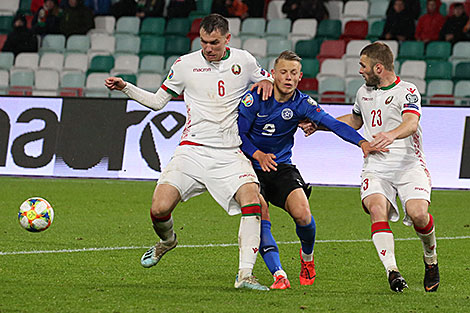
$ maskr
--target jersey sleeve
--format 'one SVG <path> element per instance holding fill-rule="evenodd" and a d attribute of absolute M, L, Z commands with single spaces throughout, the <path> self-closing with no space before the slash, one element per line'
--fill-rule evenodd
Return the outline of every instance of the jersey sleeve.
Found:
<path fill-rule="evenodd" d="M 268 80 L 272 82 L 274 81 L 272 75 L 266 70 L 261 67 L 257 61 L 254 56 L 247 52 L 246 53 L 246 57 L 248 60 L 248 64 L 250 65 L 250 69 L 251 77 L 250 76 L 251 81 L 255 83 L 264 80 Z"/>
<path fill-rule="evenodd" d="M 315 100 L 308 96 L 308 97 L 304 98 L 301 103 L 301 108 L 303 112 L 300 114 L 304 116 L 304 117 L 308 118 L 316 124 L 319 124 L 321 119 L 327 114 L 318 104 Z"/>
<path fill-rule="evenodd" d="M 410 84 L 410 87 L 406 88 L 403 98 L 401 99 L 403 104 L 401 110 L 401 114 L 410 113 L 416 114 L 419 117 L 421 117 L 421 96 L 417 88 L 412 84 Z"/>
<path fill-rule="evenodd" d="M 259 107 L 258 98 L 256 94 L 257 93 L 247 92 L 241 99 L 239 106 L 238 126 L 239 130 L 239 134 L 242 141 L 241 150 L 246 154 L 251 157 L 253 156 L 253 153 L 259 150 L 254 144 L 251 140 L 248 135 L 252 125 L 256 117 L 257 112 Z"/>
<path fill-rule="evenodd" d="M 165 91 L 175 97 L 179 96 L 183 91 L 185 86 L 184 81 L 185 74 L 184 72 L 185 68 L 184 61 L 185 60 L 180 57 L 173 63 L 167 76 L 161 87 Z"/>
<path fill-rule="evenodd" d="M 361 116 L 361 111 L 358 99 L 359 99 L 360 95 L 359 97 L 359 90 L 356 94 L 355 101 L 353 106 L 352 113 L 356 115 Z"/>

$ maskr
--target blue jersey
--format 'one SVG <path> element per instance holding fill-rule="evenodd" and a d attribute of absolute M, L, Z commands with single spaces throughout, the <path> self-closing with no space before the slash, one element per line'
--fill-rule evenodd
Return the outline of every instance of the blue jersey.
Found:
<path fill-rule="evenodd" d="M 256 91 L 248 92 L 243 96 L 239 106 L 239 114 L 238 123 L 240 136 L 242 140 L 241 150 L 253 161 L 254 168 L 261 169 L 259 163 L 252 158 L 253 153 L 259 150 L 265 153 L 273 153 L 276 157 L 276 163 L 291 164 L 292 149 L 294 144 L 294 135 L 297 129 L 299 121 L 305 119 L 309 119 L 316 124 L 324 126 L 331 130 L 346 141 L 356 144 L 365 139 L 360 135 L 351 127 L 337 120 L 324 111 L 311 97 L 296 90 L 291 98 L 287 101 L 283 103 L 277 102 L 272 95 L 268 100 L 263 101 Z"/>

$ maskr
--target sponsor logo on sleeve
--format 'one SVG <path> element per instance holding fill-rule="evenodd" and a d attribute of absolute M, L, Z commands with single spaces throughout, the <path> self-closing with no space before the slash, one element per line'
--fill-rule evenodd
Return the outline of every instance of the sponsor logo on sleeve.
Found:
<path fill-rule="evenodd" d="M 416 90 L 416 88 L 412 89 L 414 88 L 407 88 L 407 89 L 411 94 L 415 94 L 414 93 Z"/>
<path fill-rule="evenodd" d="M 314 100 L 310 97 L 308 97 L 307 100 L 308 103 L 313 106 L 317 106 L 318 105 L 315 100 Z"/>
<path fill-rule="evenodd" d="M 413 103 L 417 103 L 418 101 L 418 96 L 414 94 L 407 94 L 405 97 L 408 102 Z"/>
<path fill-rule="evenodd" d="M 170 80 L 172 79 L 174 75 L 174 71 L 171 69 L 168 75 L 167 79 Z"/>
<path fill-rule="evenodd" d="M 245 95 L 242 99 L 242 103 L 243 103 L 245 107 L 249 107 L 253 105 L 254 100 L 252 95 L 248 93 L 248 94 Z"/>
<path fill-rule="evenodd" d="M 419 108 L 416 104 L 410 103 L 406 103 L 405 105 L 404 103 L 404 108 L 419 110 Z"/>

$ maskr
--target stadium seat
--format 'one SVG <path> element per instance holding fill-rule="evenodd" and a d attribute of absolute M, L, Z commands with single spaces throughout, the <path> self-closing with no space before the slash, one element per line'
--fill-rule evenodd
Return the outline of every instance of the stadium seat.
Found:
<path fill-rule="evenodd" d="M 248 51 L 256 57 L 266 57 L 267 55 L 267 40 L 263 38 L 249 38 L 244 41 L 243 40 L 242 49 L 243 49 Z"/>
<path fill-rule="evenodd" d="M 85 86 L 85 81 L 86 77 L 84 73 L 80 71 L 69 71 L 71 72 L 66 72 L 61 75 L 59 90 L 59 96 L 77 96 L 81 97 L 83 94 L 83 89 Z"/>
<path fill-rule="evenodd" d="M 191 41 L 191 52 L 196 51 L 202 48 L 201 44 L 200 39 L 198 36 Z M 232 42 L 233 44 L 233 36 L 230 41 L 229 46 L 233 47 Z"/>
<path fill-rule="evenodd" d="M 230 32 L 232 36 L 239 36 L 241 25 L 241 19 L 237 17 L 231 17 L 227 18 L 229 25 L 229 32 Z"/>
<path fill-rule="evenodd" d="M 89 50 L 90 46 L 90 39 L 91 38 L 86 35 L 72 35 L 67 39 L 66 44 L 66 52 L 69 53 L 85 53 Z"/>
<path fill-rule="evenodd" d="M 101 33 L 113 34 L 114 32 L 116 21 L 115 17 L 111 15 L 106 15 L 108 16 L 95 16 L 94 19 L 95 24 L 95 28 L 91 30 L 91 34 L 96 32 Z"/>
<path fill-rule="evenodd" d="M 108 73 L 92 73 L 86 77 L 85 90 L 84 95 L 87 97 L 102 97 L 106 98 L 109 97 L 109 92 L 107 88 L 106 88 L 104 84 L 104 80 L 108 78 L 110 74 Z"/>
<path fill-rule="evenodd" d="M 139 66 L 139 57 L 136 55 L 120 55 L 116 57 L 115 62 L 114 68 L 111 71 L 111 75 L 115 76 L 116 74 L 121 73 L 129 73 L 133 74 L 137 73 Z"/>
<path fill-rule="evenodd" d="M 239 35 L 242 39 L 242 41 L 247 38 L 253 37 L 257 37 L 260 38 L 264 36 L 266 25 L 266 20 L 263 18 L 246 18 L 246 19 L 242 21 L 241 28 Z"/>
<path fill-rule="evenodd" d="M 87 54 L 81 53 L 71 53 L 66 56 L 64 61 L 64 65 L 62 71 L 68 71 L 73 70 L 77 71 L 77 70 L 85 73 L 87 71 L 88 67 L 88 58 Z"/>
<path fill-rule="evenodd" d="M 470 49 L 470 42 L 461 42 L 454 43 L 452 55 L 450 56 L 450 60 L 454 65 L 459 62 L 464 61 L 469 61 L 470 63 L 470 57 L 469 53 Z"/>
<path fill-rule="evenodd" d="M 25 68 L 13 69 L 13 67 L 10 71 L 10 86 L 8 92 L 9 95 L 21 96 L 28 95 L 32 95 L 32 91 L 34 84 L 34 70 Z"/>
<path fill-rule="evenodd" d="M 310 95 L 316 94 L 318 90 L 318 81 L 316 78 L 312 78 L 306 77 L 307 78 L 303 78 L 300 80 L 297 88 L 301 91 Z"/>
<path fill-rule="evenodd" d="M 343 12 L 344 2 L 342 1 L 325 1 L 324 3 L 329 13 L 329 18 L 335 20 L 339 20 L 341 17 Z"/>
<path fill-rule="evenodd" d="M 228 45 L 228 46 L 241 49 L 242 45 L 242 43 L 241 38 L 237 37 L 231 37 L 230 41 Z M 200 45 L 200 42 L 199 43 Z"/>
<path fill-rule="evenodd" d="M 4 16 L 0 16 L 0 33 L 3 34 L 9 34 L 12 30 L 13 15 L 4 15 Z"/>
<path fill-rule="evenodd" d="M 325 40 L 335 40 L 339 38 L 342 32 L 342 27 L 341 22 L 340 20 L 326 19 L 327 20 L 323 20 L 318 24 L 317 33 L 315 37 L 315 38 L 319 38 Z"/>
<path fill-rule="evenodd" d="M 45 52 L 54 52 L 63 53 L 65 50 L 66 37 L 64 35 L 58 34 L 48 34 L 42 39 L 41 44 L 40 52 L 41 54 Z"/>
<path fill-rule="evenodd" d="M 345 81 L 343 78 L 334 76 L 329 76 L 331 77 L 326 77 L 322 79 L 319 79 L 318 84 L 318 90 L 319 94 L 322 94 L 329 91 L 335 91 L 344 92 L 345 90 Z"/>
<path fill-rule="evenodd" d="M 4 69 L 8 70 L 13 66 L 14 60 L 15 58 L 13 53 L 11 52 L 0 52 L 0 69 Z"/>
<path fill-rule="evenodd" d="M 190 30 L 191 25 L 191 21 L 187 18 L 172 18 L 168 20 L 165 31 L 165 35 L 167 36 L 171 35 L 180 36 L 186 36 Z"/>
<path fill-rule="evenodd" d="M 273 0 L 268 2 L 266 17 L 267 20 L 280 19 L 286 18 L 286 14 L 282 12 L 282 7 L 285 1 L 277 0 Z"/>
<path fill-rule="evenodd" d="M 399 45 L 398 41 L 394 40 L 379 40 L 382 42 L 388 45 L 392 52 L 394 56 L 395 60 L 397 60 L 398 53 L 399 49 Z"/>
<path fill-rule="evenodd" d="M 176 55 L 182 55 L 188 53 L 190 50 L 190 42 L 189 38 L 181 36 L 166 36 L 165 39 L 165 56 Z"/>
<path fill-rule="evenodd" d="M 196 1 L 196 10 L 202 14 L 208 15 L 207 14 L 211 13 L 212 4 L 213 0 L 200 0 Z"/>
<path fill-rule="evenodd" d="M 114 55 L 125 54 L 138 54 L 140 50 L 140 37 L 133 35 L 124 35 L 122 36 L 116 36 L 115 49 Z"/>
<path fill-rule="evenodd" d="M 454 89 L 454 96 L 457 98 L 468 98 L 466 99 L 456 99 L 455 105 L 465 105 L 470 106 L 470 80 L 466 81 L 465 80 L 461 80 L 456 83 Z"/>
<path fill-rule="evenodd" d="M 425 61 L 417 60 L 405 60 L 401 65 L 400 73 L 400 77 L 404 80 L 406 80 L 409 78 L 415 78 L 424 79 L 426 75 L 426 68 L 427 66 Z"/>
<path fill-rule="evenodd" d="M 187 35 L 191 42 L 197 37 L 199 37 L 200 24 L 202 19 L 201 18 L 197 18 L 192 21 L 189 33 Z"/>
<path fill-rule="evenodd" d="M 362 78 L 359 73 L 360 67 L 359 62 L 359 58 L 355 59 L 351 58 L 346 58 L 345 61 L 345 77 L 348 79 L 358 79 L 358 78 L 362 79 Z"/>
<path fill-rule="evenodd" d="M 454 82 L 456 82 L 462 80 L 470 80 L 470 62 L 461 62 L 456 64 L 453 78 Z"/>
<path fill-rule="evenodd" d="M 288 37 L 292 42 L 294 46 L 298 40 L 306 40 L 314 38 L 316 35 L 318 23 L 316 19 L 312 18 L 302 18 L 300 19 L 296 19 L 292 24 L 292 30 L 289 34 Z"/>
<path fill-rule="evenodd" d="M 6 95 L 7 93 L 8 88 L 9 84 L 9 72 L 8 70 L 0 69 L 0 95 Z"/>
<path fill-rule="evenodd" d="M 109 55 L 97 55 L 92 58 L 88 69 L 87 74 L 98 72 L 102 73 L 104 72 L 108 73 L 110 72 L 113 67 L 114 69 L 115 60 L 113 56 Z"/>
<path fill-rule="evenodd" d="M 316 58 L 320 50 L 320 45 L 321 47 L 322 40 L 317 39 L 313 39 L 309 40 L 298 40 L 295 46 L 295 51 L 300 57 L 305 58 Z"/>
<path fill-rule="evenodd" d="M 143 73 L 139 75 L 137 79 L 137 86 L 151 92 L 156 92 L 161 85 L 163 80 L 163 79 L 162 75 L 155 73 Z"/>
<path fill-rule="evenodd" d="M 268 70 L 269 69 L 269 65 L 271 58 L 267 57 L 256 57 L 257 61 L 261 68 Z"/>
<path fill-rule="evenodd" d="M 341 19 L 346 21 L 354 19 L 355 20 L 366 20 L 368 16 L 369 6 L 369 1 L 364 1 L 350 0 L 344 3 L 342 18 Z"/>
<path fill-rule="evenodd" d="M 3 49 L 4 43 L 5 43 L 8 36 L 7 34 L 0 34 L 0 53 Z"/>
<path fill-rule="evenodd" d="M 318 59 L 314 58 L 303 58 L 301 61 L 302 66 L 303 78 L 315 78 L 317 75 L 319 71 L 319 63 Z"/>
<path fill-rule="evenodd" d="M 360 57 L 360 51 L 366 46 L 371 43 L 369 40 L 352 40 L 347 43 L 346 50 L 345 55 L 344 53 L 344 58 L 349 59 L 353 59 L 358 61 Z"/>
<path fill-rule="evenodd" d="M 347 101 L 351 103 L 354 103 L 358 89 L 364 84 L 364 80 L 362 78 L 358 78 L 354 79 L 355 78 L 351 79 L 347 79 L 346 84 L 346 93 L 345 93 L 348 98 Z"/>
<path fill-rule="evenodd" d="M 14 15 L 18 9 L 19 7 L 19 0 L 2 0 L 0 3 L 0 9 L 1 15 Z"/>
<path fill-rule="evenodd" d="M 140 46 L 140 50 L 139 54 L 141 57 L 147 55 L 164 55 L 165 53 L 165 44 L 166 42 L 165 37 L 161 36 L 142 35 L 144 36 L 139 37 L 141 38 Z"/>
<path fill-rule="evenodd" d="M 383 20 L 386 15 L 386 11 L 388 7 L 389 3 L 388 1 L 372 1 L 370 4 L 369 9 L 369 13 L 367 18 L 370 23 L 370 21 Z"/>
<path fill-rule="evenodd" d="M 424 59 L 424 42 L 420 41 L 403 41 L 400 45 L 400 46 L 397 59 L 401 61 L 409 59 L 412 60 L 420 60 Z"/>
<path fill-rule="evenodd" d="M 39 68 L 44 68 L 53 69 L 57 71 L 61 71 L 63 67 L 64 61 L 64 56 L 62 53 L 48 52 L 49 53 L 45 53 L 41 56 L 39 64 Z"/>
<path fill-rule="evenodd" d="M 415 85 L 422 96 L 426 95 L 426 88 L 427 84 L 425 80 L 423 79 L 418 78 L 414 77 L 410 77 L 406 79 L 408 80 L 407 81 L 414 84 Z"/>
<path fill-rule="evenodd" d="M 135 74 L 127 73 L 119 73 L 121 74 L 116 74 L 116 76 L 122 78 L 124 81 L 129 82 L 134 85 L 136 85 L 137 82 L 137 78 Z"/>
<path fill-rule="evenodd" d="M 159 55 L 146 55 L 141 58 L 139 68 L 139 73 L 157 73 L 161 74 L 164 73 L 165 69 L 165 59 L 163 56 Z"/>
<path fill-rule="evenodd" d="M 264 38 L 268 39 L 269 40 L 274 37 L 282 37 L 285 39 L 287 39 L 291 29 L 291 20 L 289 19 L 272 19 L 267 22 L 266 31 Z"/>
<path fill-rule="evenodd" d="M 114 35 L 111 35 L 103 33 L 95 33 L 90 35 L 90 50 L 93 51 L 104 51 L 111 54 L 114 53 L 115 49 L 115 39 Z"/>
<path fill-rule="evenodd" d="M 425 62 L 427 63 L 426 75 L 425 77 L 427 81 L 437 79 L 452 79 L 452 63 L 448 61 L 442 61 L 433 60 Z"/>
<path fill-rule="evenodd" d="M 354 40 L 358 40 L 365 39 L 368 33 L 368 22 L 364 20 L 353 20 L 346 22 L 344 31 L 339 38 L 347 41 Z M 362 1 L 360 2 L 364 2 L 366 1 Z"/>
<path fill-rule="evenodd" d="M 282 40 L 276 40 L 268 41 L 267 48 L 267 56 L 270 57 L 276 57 L 282 52 L 286 50 L 292 50 L 292 43 L 289 39 L 286 39 Z"/>
<path fill-rule="evenodd" d="M 385 23 L 385 20 L 376 20 L 378 21 L 373 21 L 370 25 L 369 31 L 367 36 L 366 37 L 367 40 L 373 41 L 377 41 L 381 35 L 382 35 Z"/>
<path fill-rule="evenodd" d="M 37 68 L 39 64 L 39 55 L 38 53 L 28 52 L 22 52 L 17 55 L 14 62 L 14 67 L 17 68 L 24 68 L 33 69 L 33 70 Z"/>
<path fill-rule="evenodd" d="M 162 17 L 147 17 L 142 21 L 140 30 L 139 35 L 163 35 L 165 30 L 166 20 Z"/>
<path fill-rule="evenodd" d="M 332 76 L 344 78 L 345 76 L 345 61 L 341 59 L 326 59 L 322 62 L 320 62 L 320 71 L 317 76 L 318 81 L 323 79 L 323 78 Z"/>
<path fill-rule="evenodd" d="M 115 34 L 127 34 L 136 35 L 139 33 L 140 27 L 140 18 L 135 16 L 121 16 L 117 21 L 115 27 Z"/>
<path fill-rule="evenodd" d="M 59 94 L 57 93 L 59 86 L 59 72 L 53 69 L 42 69 L 40 68 L 35 71 L 35 82 L 32 94 L 34 96 L 56 96 Z"/>
<path fill-rule="evenodd" d="M 427 60 L 440 60 L 444 61 L 448 60 L 451 54 L 452 46 L 450 42 L 439 41 L 435 41 L 433 42 L 429 42 L 426 47 L 425 54 L 426 61 Z"/>
<path fill-rule="evenodd" d="M 178 55 L 174 55 L 166 58 L 165 63 L 165 67 L 164 72 L 167 73 L 168 73 L 171 68 L 171 67 L 180 56 Z"/>
<path fill-rule="evenodd" d="M 341 40 L 326 40 L 321 44 L 320 49 L 320 51 L 317 57 L 320 63 L 321 64 L 325 59 L 330 58 L 342 58 L 345 52 L 346 46 L 346 45 L 345 41 Z"/>
<path fill-rule="evenodd" d="M 432 105 L 454 105 L 453 92 L 453 82 L 450 80 L 431 80 L 427 85 L 426 95 L 431 98 L 429 104 Z"/>

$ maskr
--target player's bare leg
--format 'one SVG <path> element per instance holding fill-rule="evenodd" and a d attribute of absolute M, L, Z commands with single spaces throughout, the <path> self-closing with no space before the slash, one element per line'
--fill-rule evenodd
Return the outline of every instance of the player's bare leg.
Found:
<path fill-rule="evenodd" d="M 179 192 L 175 187 L 167 184 L 162 184 L 156 186 L 152 201 L 151 215 L 153 227 L 160 239 L 155 246 L 151 247 L 141 258 L 141 265 L 146 268 L 151 267 L 157 264 L 165 253 L 176 247 L 177 243 L 176 235 L 173 229 L 173 221 L 171 213 L 181 199 Z"/>
<path fill-rule="evenodd" d="M 388 217 L 391 206 L 390 202 L 381 194 L 372 194 L 363 199 L 363 204 L 370 214 L 371 222 L 371 232 L 372 240 L 376 248 L 380 260 L 385 267 L 391 290 L 398 292 L 402 292 L 404 288 L 408 287 L 405 281 L 399 271 L 396 262 L 394 250 L 394 239 L 393 234 L 388 222 Z"/>
<path fill-rule="evenodd" d="M 437 260 L 435 228 L 432 215 L 428 213 L 428 203 L 426 200 L 416 199 L 406 201 L 406 210 L 413 222 L 415 230 L 422 243 L 424 254 L 423 258 L 424 260 L 425 266 L 424 287 L 426 292 L 434 292 L 438 289 L 440 281 L 439 269 Z"/>
<path fill-rule="evenodd" d="M 261 200 L 261 218 L 262 216 L 261 225 L 261 238 L 259 251 L 263 258 L 265 263 L 273 276 L 274 282 L 270 287 L 270 289 L 284 290 L 290 288 L 290 283 L 285 272 L 282 267 L 279 254 L 279 250 L 276 242 L 272 234 L 271 229 L 271 225 L 269 213 L 269 208 L 267 203 L 261 194 L 260 198 Z"/>
<path fill-rule="evenodd" d="M 301 188 L 297 188 L 290 193 L 286 201 L 285 208 L 294 220 L 296 224 L 296 232 L 301 242 L 300 257 L 301 265 L 301 269 L 299 277 L 300 283 L 302 285 L 313 285 L 316 275 L 314 260 L 314 246 L 316 230 L 316 227 L 314 219 L 310 211 L 308 200 L 303 189 Z"/>
<path fill-rule="evenodd" d="M 240 223 L 238 239 L 239 245 L 239 269 L 235 284 L 235 288 L 240 288 L 260 290 L 269 290 L 269 288 L 260 284 L 253 275 L 252 271 L 255 264 L 260 242 L 261 207 L 260 200 L 260 196 L 258 190 L 258 185 L 255 183 L 246 183 L 240 187 L 235 196 L 235 200 L 240 204 L 242 211 L 242 215 Z"/>

